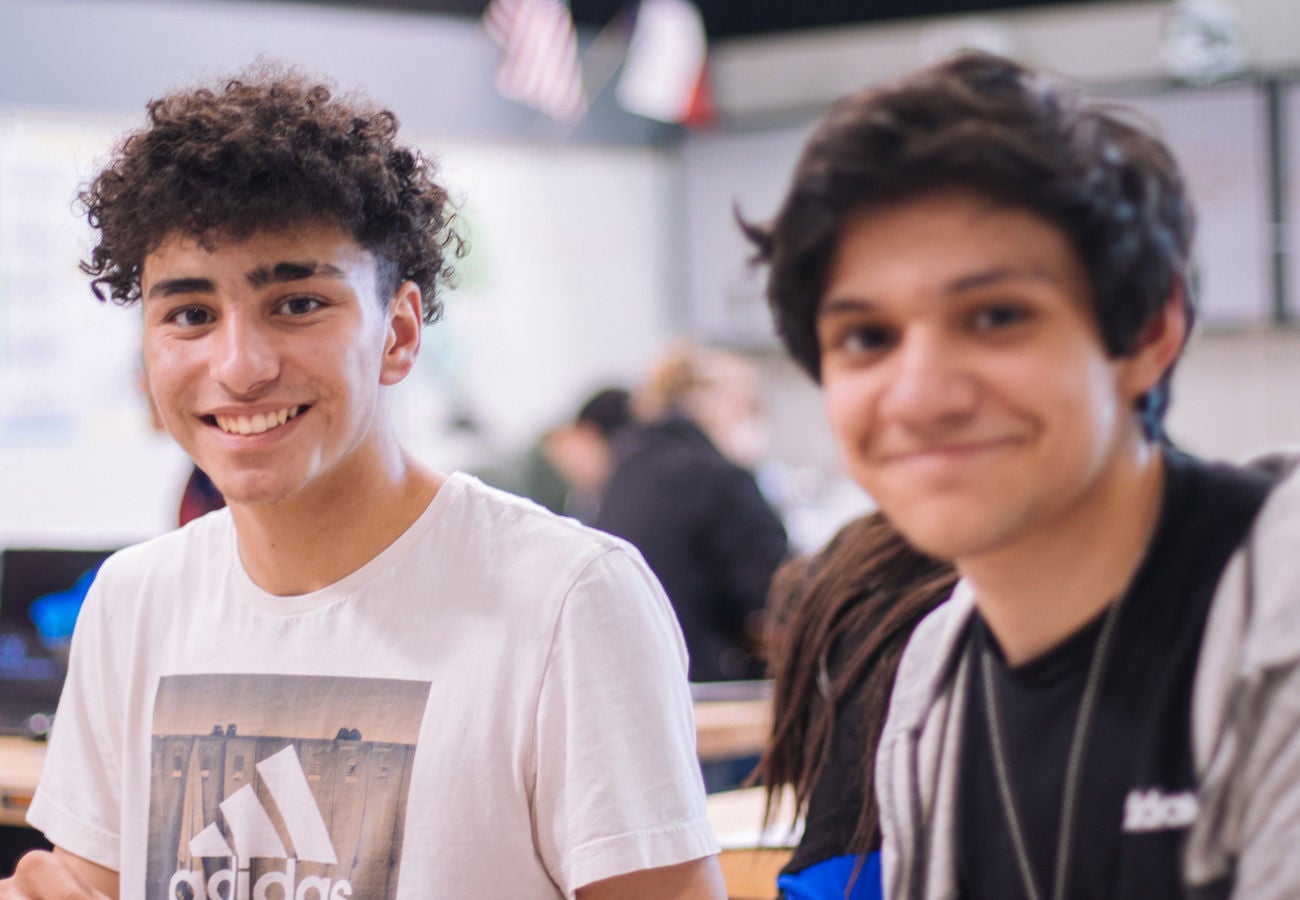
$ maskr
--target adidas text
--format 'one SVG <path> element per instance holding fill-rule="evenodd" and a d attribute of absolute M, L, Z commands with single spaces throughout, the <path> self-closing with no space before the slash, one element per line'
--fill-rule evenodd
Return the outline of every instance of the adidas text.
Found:
<path fill-rule="evenodd" d="M 1193 791 L 1166 794 L 1157 789 L 1131 790 L 1125 799 L 1123 831 L 1127 833 L 1149 832 L 1180 829 L 1190 826 L 1195 820 L 1199 810 L 1198 799 Z"/>
<path fill-rule="evenodd" d="M 284 872 L 269 872 L 262 875 L 249 890 L 249 869 L 233 870 L 229 868 L 218 869 L 205 883 L 204 872 L 200 870 L 179 870 L 172 876 L 168 889 L 168 897 L 185 896 L 177 890 L 183 884 L 188 885 L 194 898 L 212 898 L 231 897 L 264 900 L 274 897 L 296 900 L 349 900 L 353 895 L 352 885 L 345 878 L 335 881 L 319 876 L 307 876 L 297 883 L 295 877 L 296 859 L 288 858 Z M 279 888 L 274 893 L 272 887 Z"/>

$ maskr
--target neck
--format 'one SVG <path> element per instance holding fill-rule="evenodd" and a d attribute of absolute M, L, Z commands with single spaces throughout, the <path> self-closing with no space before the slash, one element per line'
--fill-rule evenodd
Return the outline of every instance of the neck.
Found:
<path fill-rule="evenodd" d="M 374 467 L 364 474 L 349 473 L 320 484 L 302 495 L 271 506 L 231 505 L 241 561 L 252 580 L 265 591 L 278 596 L 302 595 L 329 586 L 365 565 L 400 536 L 425 511 L 445 478 L 413 461 L 398 448 L 385 465 Z"/>
<path fill-rule="evenodd" d="M 1019 665 L 1047 652 L 1097 616 L 1125 592 L 1142 560 L 1159 517 L 1164 481 L 1163 457 L 1157 448 L 1142 441 L 1105 475 L 1066 519 L 1043 526 L 1018 544 L 978 558 L 958 562 L 958 570 L 975 590 L 976 605 L 1010 665 Z"/>

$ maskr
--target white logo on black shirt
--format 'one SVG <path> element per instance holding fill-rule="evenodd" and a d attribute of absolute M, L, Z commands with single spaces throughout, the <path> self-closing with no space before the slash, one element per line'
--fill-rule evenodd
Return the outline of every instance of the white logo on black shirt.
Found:
<path fill-rule="evenodd" d="M 1127 833 L 1149 832 L 1181 829 L 1190 826 L 1195 820 L 1199 811 L 1199 804 L 1195 793 L 1191 790 L 1175 793 L 1164 793 L 1158 789 L 1153 788 L 1144 790 L 1136 789 L 1129 792 L 1125 800 L 1124 811 L 1123 831 Z"/>

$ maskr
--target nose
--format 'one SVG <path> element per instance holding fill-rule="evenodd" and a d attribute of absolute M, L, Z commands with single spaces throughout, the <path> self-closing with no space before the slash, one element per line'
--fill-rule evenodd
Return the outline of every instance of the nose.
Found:
<path fill-rule="evenodd" d="M 224 316 L 213 335 L 214 349 L 211 362 L 213 378 L 233 397 L 246 397 L 254 395 L 275 381 L 280 371 L 280 359 L 274 338 L 267 330 L 267 326 L 241 309 Z"/>
<path fill-rule="evenodd" d="M 977 380 L 959 346 L 945 338 L 941 330 L 928 328 L 915 328 L 904 332 L 894 353 L 894 362 L 880 399 L 880 415 L 917 431 L 940 430 L 960 424 L 974 413 L 978 397 Z"/>

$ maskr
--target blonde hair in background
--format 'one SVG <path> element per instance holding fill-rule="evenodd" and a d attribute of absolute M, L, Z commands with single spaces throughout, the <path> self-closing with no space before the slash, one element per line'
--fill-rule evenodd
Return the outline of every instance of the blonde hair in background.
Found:
<path fill-rule="evenodd" d="M 742 465 L 752 466 L 760 461 L 766 450 L 767 432 L 758 371 L 752 362 L 741 355 L 679 337 L 669 344 L 654 361 L 632 398 L 633 415 L 641 421 L 654 422 L 676 413 L 687 417 L 700 427 L 720 451 Z"/>

